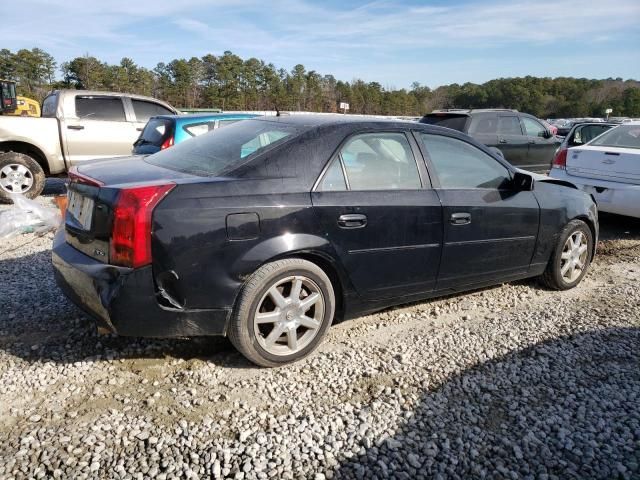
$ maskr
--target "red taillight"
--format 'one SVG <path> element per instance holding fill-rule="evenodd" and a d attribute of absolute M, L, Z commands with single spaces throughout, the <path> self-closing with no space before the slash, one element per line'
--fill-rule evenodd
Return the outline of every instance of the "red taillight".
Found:
<path fill-rule="evenodd" d="M 554 159 L 552 164 L 552 168 L 566 169 L 567 154 L 568 150 L 567 149 L 563 149 L 559 151 L 558 151 Z"/>
<path fill-rule="evenodd" d="M 172 134 L 171 136 L 164 141 L 161 146 L 161 150 L 167 149 L 168 148 L 174 145 L 174 138 Z"/>
<path fill-rule="evenodd" d="M 103 183 L 95 179 L 79 173 L 76 167 L 72 167 L 69 171 L 68 176 L 70 181 L 74 183 L 78 183 L 100 187 L 104 185 Z"/>
<path fill-rule="evenodd" d="M 153 210 L 169 191 L 174 188 L 176 184 L 163 184 L 121 189 L 113 211 L 113 223 L 110 250 L 110 263 L 116 265 L 137 268 L 151 263 L 151 223 Z"/>

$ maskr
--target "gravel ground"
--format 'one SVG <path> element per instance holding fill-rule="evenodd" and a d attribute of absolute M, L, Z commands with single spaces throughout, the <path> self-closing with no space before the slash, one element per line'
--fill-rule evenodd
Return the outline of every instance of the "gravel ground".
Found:
<path fill-rule="evenodd" d="M 526 281 L 386 311 L 334 326 L 320 351 L 300 364 L 271 370 L 253 368 L 224 339 L 146 340 L 97 335 L 90 320 L 63 297 L 53 283 L 50 262 L 51 236 L 24 235 L 0 243 L 0 478 L 338 478 L 534 478 L 640 478 L 640 221 L 605 216 L 599 255 L 582 285 L 566 293 L 552 292 Z M 51 194 L 59 190 L 57 183 L 46 190 Z"/>

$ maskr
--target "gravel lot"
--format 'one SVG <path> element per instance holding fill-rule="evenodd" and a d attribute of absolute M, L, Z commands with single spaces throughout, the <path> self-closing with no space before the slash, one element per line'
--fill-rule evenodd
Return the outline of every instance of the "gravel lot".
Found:
<path fill-rule="evenodd" d="M 619 217 L 604 217 L 599 255 L 584 282 L 574 290 L 561 293 L 544 290 L 531 280 L 387 311 L 334 326 L 320 351 L 300 364 L 271 370 L 253 368 L 223 339 L 145 340 L 96 335 L 91 321 L 64 298 L 53 282 L 50 261 L 51 234 L 41 237 L 29 233 L 0 243 L 0 478 L 349 478 L 550 478 L 640 478 L 640 222 Z M 59 191 L 60 183 L 50 181 L 47 193 Z"/>

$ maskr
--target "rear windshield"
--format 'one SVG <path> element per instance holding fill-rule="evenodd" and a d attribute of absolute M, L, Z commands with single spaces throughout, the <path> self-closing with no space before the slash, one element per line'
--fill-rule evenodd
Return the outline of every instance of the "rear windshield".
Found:
<path fill-rule="evenodd" d="M 420 121 L 420 123 L 430 124 L 453 129 L 464 132 L 466 123 L 469 117 L 466 115 L 442 114 L 428 114 L 423 117 Z"/>
<path fill-rule="evenodd" d="M 615 147 L 640 149 L 640 124 L 636 125 L 622 125 L 614 128 L 604 133 L 588 144 L 592 146 L 598 146 Z"/>
<path fill-rule="evenodd" d="M 171 135 L 173 127 L 173 123 L 170 119 L 152 118 L 148 122 L 139 138 L 136 142 L 136 145 L 154 145 L 160 147 L 166 139 Z"/>
<path fill-rule="evenodd" d="M 146 162 L 166 168 L 202 176 L 217 176 L 230 171 L 234 168 L 296 135 L 300 131 L 296 127 L 276 121 L 248 120 L 234 124 L 222 129 L 218 129 L 179 144 L 172 148 L 147 157 Z"/>

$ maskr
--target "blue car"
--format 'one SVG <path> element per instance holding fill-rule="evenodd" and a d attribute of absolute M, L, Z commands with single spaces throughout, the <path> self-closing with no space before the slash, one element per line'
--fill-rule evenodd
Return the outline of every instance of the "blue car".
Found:
<path fill-rule="evenodd" d="M 200 114 L 178 115 L 159 115 L 150 118 L 139 137 L 133 145 L 132 154 L 137 155 L 145 155 L 152 154 L 189 139 L 242 120 L 253 118 L 260 115 L 255 114 L 233 113 L 204 113 Z"/>

